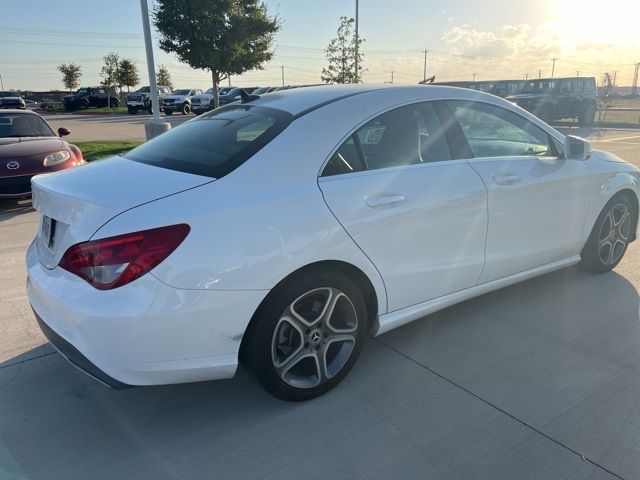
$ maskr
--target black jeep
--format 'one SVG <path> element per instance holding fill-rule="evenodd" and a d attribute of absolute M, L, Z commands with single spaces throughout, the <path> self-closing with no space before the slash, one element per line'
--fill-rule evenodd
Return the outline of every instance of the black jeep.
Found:
<path fill-rule="evenodd" d="M 505 97 L 506 99 L 534 114 L 547 123 L 562 119 L 578 119 L 579 126 L 588 127 L 593 124 L 598 104 L 597 97 L 596 82 L 594 77 L 573 77 L 569 78 L 558 78 L 529 80 L 524 82 L 517 94 Z"/>
<path fill-rule="evenodd" d="M 137 90 L 127 95 L 127 99 L 126 103 L 128 112 L 135 115 L 140 109 L 145 110 L 152 114 L 151 95 L 151 90 L 150 86 L 144 86 Z M 158 86 L 158 92 L 159 102 L 162 111 L 162 105 L 164 97 L 173 94 L 170 88 L 166 86 Z"/>
<path fill-rule="evenodd" d="M 114 88 L 108 89 L 105 87 L 83 87 L 78 89 L 75 94 L 64 96 L 62 100 L 65 110 L 70 111 L 93 107 L 97 107 L 95 108 L 110 106 L 112 108 L 117 108 L 119 104 L 117 93 Z"/>

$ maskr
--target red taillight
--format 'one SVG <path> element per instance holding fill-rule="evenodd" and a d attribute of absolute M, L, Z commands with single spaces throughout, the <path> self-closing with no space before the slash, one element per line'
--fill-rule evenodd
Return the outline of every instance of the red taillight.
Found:
<path fill-rule="evenodd" d="M 190 230 L 189 226 L 185 224 L 179 224 L 76 244 L 67 250 L 59 263 L 60 267 L 82 278 L 96 288 L 103 290 L 112 289 L 126 284 L 140 277 L 158 265 L 178 247 L 186 237 Z"/>

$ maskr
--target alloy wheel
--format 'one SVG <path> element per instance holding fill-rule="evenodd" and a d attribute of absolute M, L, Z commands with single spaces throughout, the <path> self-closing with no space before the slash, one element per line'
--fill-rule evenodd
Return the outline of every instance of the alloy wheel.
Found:
<path fill-rule="evenodd" d="M 600 260 L 604 265 L 609 266 L 615 264 L 623 255 L 627 246 L 629 239 L 631 227 L 631 216 L 628 206 L 622 203 L 617 203 L 607 213 L 602 222 L 598 237 L 598 256 Z"/>
<path fill-rule="evenodd" d="M 323 287 L 308 291 L 294 300 L 280 316 L 273 333 L 271 345 L 272 365 L 280 379 L 292 387 L 304 389 L 313 388 L 330 379 L 340 372 L 347 363 L 356 345 L 358 325 L 358 316 L 353 303 L 345 293 L 333 287 Z"/>

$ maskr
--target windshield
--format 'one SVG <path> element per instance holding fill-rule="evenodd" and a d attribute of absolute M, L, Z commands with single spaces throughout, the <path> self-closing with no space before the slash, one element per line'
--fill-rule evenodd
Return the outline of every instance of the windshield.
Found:
<path fill-rule="evenodd" d="M 76 94 L 80 95 L 85 94 L 89 92 L 89 89 L 87 88 L 81 88 L 76 91 Z"/>
<path fill-rule="evenodd" d="M 150 87 L 148 86 L 140 88 L 137 92 L 140 93 L 149 93 L 150 91 Z"/>
<path fill-rule="evenodd" d="M 216 178 L 220 178 L 232 171 L 256 153 L 280 133 L 291 122 L 292 116 L 288 113 L 270 108 L 246 106 L 227 106 L 196 118 L 153 139 L 129 152 L 125 157 L 135 161 L 165 168 Z"/>
<path fill-rule="evenodd" d="M 207 89 L 204 93 L 207 94 L 212 94 L 214 93 L 214 89 L 212 88 Z"/>
<path fill-rule="evenodd" d="M 19 137 L 52 137 L 57 136 L 49 126 L 40 116 L 34 114 L 22 113 L 0 114 L 0 138 Z"/>
<path fill-rule="evenodd" d="M 259 95 L 265 93 L 269 90 L 269 87 L 260 87 L 253 91 L 253 94 Z"/>
<path fill-rule="evenodd" d="M 5 91 L 0 91 L 0 98 L 5 97 L 19 97 L 19 95 L 17 92 Z"/>
<path fill-rule="evenodd" d="M 173 95 L 188 95 L 190 91 L 190 89 L 180 89 L 173 92 Z"/>
<path fill-rule="evenodd" d="M 235 88 L 231 87 L 223 87 L 225 88 L 221 88 L 219 92 L 219 95 L 225 95 L 232 91 Z"/>

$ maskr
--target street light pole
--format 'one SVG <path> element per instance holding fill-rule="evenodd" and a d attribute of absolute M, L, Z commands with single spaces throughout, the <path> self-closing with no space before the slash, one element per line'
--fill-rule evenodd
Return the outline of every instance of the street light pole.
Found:
<path fill-rule="evenodd" d="M 554 78 L 555 66 L 555 64 L 558 59 L 559 58 L 555 57 L 551 59 L 552 61 L 552 67 L 551 78 Z"/>
<path fill-rule="evenodd" d="M 152 106 L 152 118 L 145 126 L 146 139 L 150 139 L 170 129 L 170 124 L 162 121 L 160 117 L 160 109 L 157 84 L 155 72 L 155 68 L 149 18 L 148 5 L 147 0 L 140 0 L 141 13 L 145 45 L 147 66 L 148 72 Z"/>
<path fill-rule="evenodd" d="M 427 61 L 427 57 L 428 51 L 426 48 L 424 51 L 424 59 L 423 78 L 423 82 L 426 83 L 426 77 Z"/>
<path fill-rule="evenodd" d="M 2 79 L 2 75 L 0 75 L 0 87 L 3 91 L 4 89 L 4 87 Z"/>
<path fill-rule="evenodd" d="M 355 11 L 355 79 L 356 83 L 359 83 L 358 56 L 359 56 L 359 0 L 356 0 Z"/>
<path fill-rule="evenodd" d="M 283 88 L 285 85 L 285 78 L 284 71 L 284 67 L 282 64 L 281 68 L 282 84 Z"/>

